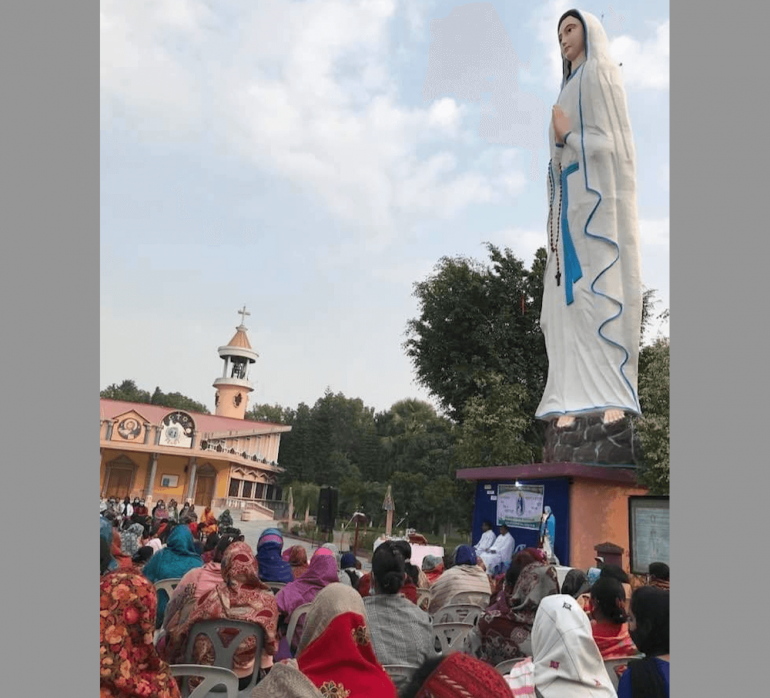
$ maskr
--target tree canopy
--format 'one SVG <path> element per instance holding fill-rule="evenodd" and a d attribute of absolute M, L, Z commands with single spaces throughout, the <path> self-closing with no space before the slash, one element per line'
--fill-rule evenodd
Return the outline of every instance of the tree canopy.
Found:
<path fill-rule="evenodd" d="M 139 388 L 134 380 L 128 379 L 118 384 L 112 384 L 100 392 L 100 398 L 157 405 L 174 409 L 205 414 L 211 414 L 206 406 L 178 392 L 164 393 L 160 387 L 156 387 L 153 393 Z"/>

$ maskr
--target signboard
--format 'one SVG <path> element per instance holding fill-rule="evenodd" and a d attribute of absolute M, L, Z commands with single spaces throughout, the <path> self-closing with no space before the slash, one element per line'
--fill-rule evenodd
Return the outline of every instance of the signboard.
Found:
<path fill-rule="evenodd" d="M 544 485 L 519 485 L 499 484 L 497 495 L 497 525 L 504 524 L 511 528 L 520 528 L 539 531 L 543 511 Z"/>
<path fill-rule="evenodd" d="M 629 532 L 631 573 L 636 574 L 647 574 L 650 562 L 661 562 L 669 564 L 669 496 L 629 496 Z"/>

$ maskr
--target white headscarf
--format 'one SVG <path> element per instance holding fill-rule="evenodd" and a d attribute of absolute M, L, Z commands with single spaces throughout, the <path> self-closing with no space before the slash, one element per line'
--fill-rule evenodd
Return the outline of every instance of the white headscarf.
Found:
<path fill-rule="evenodd" d="M 572 596 L 558 594 L 542 598 L 536 615 L 531 636 L 534 663 L 535 685 L 544 698 L 618 698 L 592 634 L 591 626 L 587 616 Z"/>

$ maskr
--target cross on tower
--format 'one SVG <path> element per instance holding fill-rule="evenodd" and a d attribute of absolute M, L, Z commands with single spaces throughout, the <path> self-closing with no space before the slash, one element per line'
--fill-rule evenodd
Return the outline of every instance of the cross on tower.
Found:
<path fill-rule="evenodd" d="M 245 318 L 246 316 L 250 316 L 250 312 L 247 311 L 245 305 L 244 305 L 243 309 L 242 309 L 238 311 L 237 312 L 242 315 L 242 319 L 241 323 L 242 327 L 245 323 Z"/>

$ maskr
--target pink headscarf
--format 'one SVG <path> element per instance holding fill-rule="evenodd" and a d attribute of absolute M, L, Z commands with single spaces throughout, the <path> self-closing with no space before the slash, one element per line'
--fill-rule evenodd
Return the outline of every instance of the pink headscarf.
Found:
<path fill-rule="evenodd" d="M 333 556 L 334 554 L 330 549 L 321 547 L 316 550 L 313 554 L 312 559 L 322 556 Z"/>
<path fill-rule="evenodd" d="M 311 560 L 307 571 L 299 578 L 289 583 L 277 593 L 276 598 L 279 611 L 288 618 L 295 609 L 304 604 L 312 603 L 318 593 L 325 587 L 334 582 L 339 582 L 336 559 L 330 551 L 319 554 L 317 550 Z M 304 625 L 304 617 L 299 620 L 294 637 L 299 640 Z"/>

